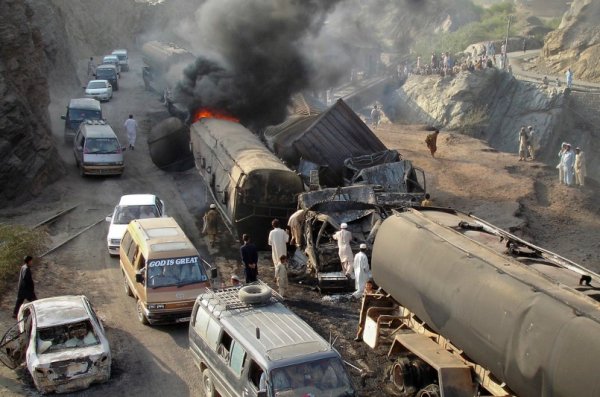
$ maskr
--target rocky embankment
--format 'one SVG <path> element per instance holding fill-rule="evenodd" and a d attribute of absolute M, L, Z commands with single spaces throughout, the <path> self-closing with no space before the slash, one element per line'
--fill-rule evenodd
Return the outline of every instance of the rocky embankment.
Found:
<path fill-rule="evenodd" d="M 43 35 L 35 21 L 35 12 L 28 2 L 17 0 L 5 0 L 0 3 L 0 132 L 0 203 L 39 193 L 45 185 L 59 177 L 63 171 L 63 167 L 52 141 L 47 108 L 49 103 L 48 82 L 49 65 L 45 51 L 53 52 L 51 48 L 45 46 Z"/>
<path fill-rule="evenodd" d="M 596 0 L 573 0 L 570 9 L 565 14 L 557 30 L 549 33 L 546 37 L 542 55 L 542 62 L 549 69 L 556 73 L 563 73 L 569 66 L 573 70 L 576 78 L 600 83 L 600 70 L 597 66 L 600 59 L 600 25 L 598 21 L 600 17 L 600 2 Z"/>
<path fill-rule="evenodd" d="M 453 77 L 411 75 L 402 87 L 392 94 L 386 106 L 386 112 L 393 120 L 408 123 L 428 123 L 447 130 L 452 130 L 485 140 L 493 147 L 501 151 L 518 153 L 518 131 L 523 126 L 533 126 L 538 133 L 539 147 L 538 159 L 550 165 L 556 165 L 558 152 L 561 142 L 566 141 L 583 148 L 587 153 L 588 176 L 596 179 L 600 172 L 600 162 L 595 155 L 600 149 L 594 136 L 594 116 L 592 108 L 586 104 L 599 103 L 600 98 L 591 97 L 597 94 L 573 93 L 555 87 L 545 88 L 539 85 L 520 81 L 505 72 L 493 68 L 474 72 L 462 72 Z"/>

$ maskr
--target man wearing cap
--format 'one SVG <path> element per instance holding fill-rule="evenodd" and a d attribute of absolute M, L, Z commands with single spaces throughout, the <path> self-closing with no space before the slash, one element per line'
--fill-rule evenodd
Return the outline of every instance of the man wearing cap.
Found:
<path fill-rule="evenodd" d="M 333 235 L 333 239 L 337 240 L 338 246 L 338 251 L 342 268 L 342 272 L 351 277 L 353 277 L 352 268 L 353 259 L 353 255 L 350 243 L 352 239 L 352 235 L 350 231 L 347 230 L 348 225 L 346 223 L 342 223 L 340 227 L 341 229 Z"/>
<path fill-rule="evenodd" d="M 583 187 L 584 186 L 584 182 L 586 175 L 586 167 L 585 163 L 584 152 L 578 146 L 575 150 L 575 162 L 574 166 L 575 174 L 575 179 L 576 185 Z"/>
<path fill-rule="evenodd" d="M 574 152 L 571 149 L 571 145 L 567 142 L 565 151 L 562 158 L 562 164 L 564 179 L 564 184 L 568 186 L 572 186 L 573 184 L 575 156 Z"/>
<path fill-rule="evenodd" d="M 13 318 L 17 318 L 18 313 L 21 306 L 25 300 L 31 302 L 37 299 L 34 289 L 34 282 L 31 273 L 30 267 L 33 262 L 33 258 L 29 255 L 24 258 L 24 263 L 21 268 L 20 271 L 18 283 L 18 290 L 16 303 L 13 312 Z"/>
<path fill-rule="evenodd" d="M 366 283 L 369 279 L 369 266 L 368 259 L 366 255 L 367 245 L 363 243 L 360 246 L 360 252 L 355 255 L 353 265 L 354 269 L 355 283 L 356 290 L 353 294 L 353 298 L 359 299 L 363 294 L 365 287 Z"/>
<path fill-rule="evenodd" d="M 218 221 L 219 215 L 216 209 L 216 204 L 210 204 L 210 209 L 205 213 L 204 218 L 204 227 L 203 231 L 208 235 L 211 248 L 214 247 L 218 230 Z"/>

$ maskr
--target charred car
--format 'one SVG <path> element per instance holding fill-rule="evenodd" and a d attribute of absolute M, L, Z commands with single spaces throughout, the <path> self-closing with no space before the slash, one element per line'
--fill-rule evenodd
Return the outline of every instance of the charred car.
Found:
<path fill-rule="evenodd" d="M 104 329 L 86 296 L 61 296 L 39 300 L 22 305 L 18 315 L 18 323 L 8 330 L 0 342 L 0 360 L 10 368 L 15 369 L 24 363 L 32 376 L 34 384 L 41 393 L 62 393 L 83 389 L 96 382 L 105 382 L 110 378 L 111 368 L 111 353 Z"/>

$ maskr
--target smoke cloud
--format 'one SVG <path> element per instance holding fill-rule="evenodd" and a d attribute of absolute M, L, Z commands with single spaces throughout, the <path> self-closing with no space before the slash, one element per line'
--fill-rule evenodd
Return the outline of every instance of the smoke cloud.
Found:
<path fill-rule="evenodd" d="M 324 24 L 328 15 L 341 0 L 208 0 L 196 11 L 197 37 L 203 48 L 202 55 L 184 70 L 183 77 L 176 90 L 176 99 L 187 106 L 192 114 L 199 108 L 208 108 L 223 110 L 240 119 L 243 124 L 256 128 L 280 122 L 285 118 L 287 105 L 292 95 L 311 86 L 311 75 L 318 74 L 306 53 L 303 40 L 316 37 Z"/>

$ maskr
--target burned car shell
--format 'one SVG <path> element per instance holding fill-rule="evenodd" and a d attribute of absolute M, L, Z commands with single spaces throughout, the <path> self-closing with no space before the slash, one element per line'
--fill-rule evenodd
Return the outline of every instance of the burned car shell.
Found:
<path fill-rule="evenodd" d="M 21 332 L 29 333 L 29 340 L 26 353 L 26 365 L 38 390 L 43 393 L 55 392 L 60 393 L 69 392 L 86 388 L 95 382 L 104 382 L 110 378 L 111 362 L 111 354 L 108 341 L 105 336 L 104 328 L 96 316 L 89 302 L 85 296 L 62 296 L 51 298 L 42 299 L 23 305 L 19 313 L 20 328 Z M 63 349 L 58 351 L 38 354 L 37 340 L 39 331 L 45 328 L 81 322 L 89 321 L 98 340 L 97 344 L 84 347 Z M 27 320 L 30 315 L 31 323 Z"/>

